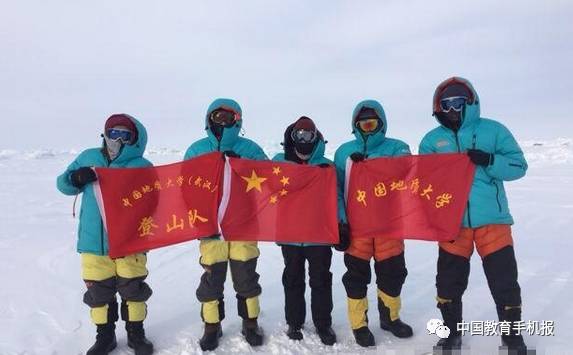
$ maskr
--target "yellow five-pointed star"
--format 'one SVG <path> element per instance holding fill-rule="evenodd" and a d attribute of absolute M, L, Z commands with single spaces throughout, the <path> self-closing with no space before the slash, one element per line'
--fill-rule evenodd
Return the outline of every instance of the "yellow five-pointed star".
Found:
<path fill-rule="evenodd" d="M 280 192 L 280 196 L 286 196 L 288 193 L 288 191 L 284 189 L 283 188 Z"/>
<path fill-rule="evenodd" d="M 280 181 L 283 185 L 284 186 L 288 185 L 289 183 L 289 177 L 283 176 L 281 180 Z"/>
<path fill-rule="evenodd" d="M 261 187 L 261 185 L 267 178 L 257 176 L 256 172 L 253 169 L 250 177 L 246 177 L 242 176 L 240 177 L 247 182 L 246 192 L 248 192 L 253 188 L 259 191 L 260 192 L 262 192 Z"/>
<path fill-rule="evenodd" d="M 278 167 L 273 167 L 273 173 L 274 175 L 278 175 L 282 172 L 281 171 L 280 167 L 276 166 Z"/>
<path fill-rule="evenodd" d="M 278 199 L 276 195 L 272 195 L 270 198 L 270 203 L 272 204 L 276 204 L 278 201 Z"/>

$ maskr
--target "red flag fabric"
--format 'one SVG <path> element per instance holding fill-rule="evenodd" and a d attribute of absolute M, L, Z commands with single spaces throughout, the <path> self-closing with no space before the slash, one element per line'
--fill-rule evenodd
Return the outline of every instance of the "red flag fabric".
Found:
<path fill-rule="evenodd" d="M 220 209 L 221 227 L 225 240 L 236 241 L 265 241 L 319 243 L 334 244 L 338 242 L 336 179 L 335 169 L 290 163 L 229 158 L 225 166 L 225 186 Z"/>
<path fill-rule="evenodd" d="M 110 257 L 114 258 L 212 235 L 218 233 L 217 213 L 219 200 L 222 189 L 222 175 L 224 162 L 220 153 L 212 153 L 179 163 L 149 168 L 96 168 L 98 179 L 95 188 L 100 210 L 108 235 Z"/>
<path fill-rule="evenodd" d="M 435 241 L 447 241 L 455 239 L 460 229 L 463 215 L 467 202 L 475 171 L 475 166 L 465 154 L 435 154 L 433 155 L 409 156 L 386 158 L 377 158 L 358 163 L 348 160 L 345 192 L 348 218 L 352 237 L 378 237 L 400 239 L 415 239 Z"/>

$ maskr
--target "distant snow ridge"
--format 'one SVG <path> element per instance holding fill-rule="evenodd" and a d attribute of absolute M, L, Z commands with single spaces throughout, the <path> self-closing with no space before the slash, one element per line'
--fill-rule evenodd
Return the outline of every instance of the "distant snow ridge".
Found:
<path fill-rule="evenodd" d="M 529 140 L 521 141 L 520 144 L 526 156 L 528 163 L 534 165 L 547 164 L 552 165 L 569 164 L 573 164 L 573 138 L 558 138 L 551 140 Z M 33 160 L 56 159 L 72 159 L 81 151 L 77 149 L 61 150 L 49 148 L 20 151 L 11 149 L 0 149 L 0 161 L 5 160 Z M 184 154 L 184 150 L 164 147 L 150 147 L 144 154 L 154 160 L 153 157 L 162 162 L 176 161 L 182 158 Z M 280 142 L 274 141 L 268 141 L 261 146 L 270 159 L 276 154 L 282 152 L 283 148 Z M 332 159 L 335 151 L 338 145 L 334 143 L 330 143 L 326 145 L 325 157 Z"/>
<path fill-rule="evenodd" d="M 529 164 L 569 164 L 573 163 L 573 140 L 570 138 L 558 138 L 558 139 L 547 141 L 535 140 L 523 141 L 519 143 L 524 151 L 526 158 Z"/>

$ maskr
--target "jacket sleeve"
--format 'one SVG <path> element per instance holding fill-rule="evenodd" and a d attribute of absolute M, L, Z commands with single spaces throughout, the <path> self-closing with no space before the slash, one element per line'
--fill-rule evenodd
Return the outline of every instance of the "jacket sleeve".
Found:
<path fill-rule="evenodd" d="M 528 166 L 524 156 L 523 152 L 511 133 L 505 126 L 501 125 L 500 126 L 497 133 L 493 164 L 485 169 L 486 173 L 491 177 L 499 180 L 510 181 L 518 179 L 524 176 L 527 170 Z"/>
<path fill-rule="evenodd" d="M 337 178 L 337 190 L 338 212 L 338 220 L 344 223 L 347 223 L 347 219 L 345 203 L 344 194 L 345 179 L 346 159 L 344 159 L 344 155 L 339 151 L 337 151 L 334 158 Z"/>
<path fill-rule="evenodd" d="M 70 176 L 71 172 L 80 168 L 81 166 L 79 162 L 79 155 L 67 168 L 62 174 L 57 177 L 57 187 L 59 191 L 66 195 L 75 195 L 82 191 L 71 184 Z"/>

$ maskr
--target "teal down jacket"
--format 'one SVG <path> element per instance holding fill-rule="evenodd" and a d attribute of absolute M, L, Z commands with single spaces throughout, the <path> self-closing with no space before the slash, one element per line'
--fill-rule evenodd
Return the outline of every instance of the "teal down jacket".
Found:
<path fill-rule="evenodd" d="M 410 155 L 410 150 L 408 145 L 404 142 L 400 140 L 386 137 L 387 127 L 387 121 L 384 110 L 381 104 L 374 100 L 364 100 L 357 105 L 354 110 L 352 115 L 351 126 L 355 139 L 343 144 L 336 150 L 334 160 L 336 167 L 338 182 L 338 213 L 339 220 L 346 223 L 347 221 L 344 196 L 345 177 L 346 171 L 346 162 L 350 155 L 357 152 L 365 155 L 368 159 L 380 157 L 388 157 Z M 371 135 L 362 135 L 354 126 L 356 118 L 362 108 L 370 108 L 374 110 L 382 120 L 383 126 L 381 130 Z"/>
<path fill-rule="evenodd" d="M 243 158 L 258 160 L 268 160 L 268 158 L 260 146 L 248 139 L 239 136 L 243 121 L 241 108 L 237 102 L 231 99 L 223 98 L 218 98 L 212 102 L 208 108 L 205 118 L 205 130 L 208 136 L 191 144 L 184 155 L 184 161 L 208 153 L 218 151 L 222 152 L 230 150 L 238 154 Z M 242 118 L 231 127 L 225 128 L 220 141 L 210 130 L 208 121 L 211 113 L 215 110 L 220 108 L 226 108 L 239 113 Z M 218 235 L 211 238 L 218 238 Z"/>
<path fill-rule="evenodd" d="M 125 168 L 148 167 L 153 165 L 143 157 L 147 142 L 147 133 L 145 128 L 137 119 L 132 118 L 138 131 L 138 139 L 133 145 L 124 145 L 118 157 L 109 163 L 108 159 L 103 147 L 87 149 L 80 154 L 57 179 L 57 188 L 63 193 L 67 195 L 76 195 L 82 193 L 81 205 L 79 221 L 77 250 L 81 253 L 89 253 L 103 256 L 108 254 L 109 249 L 108 244 L 108 236 L 104 229 L 103 223 L 95 197 L 92 183 L 87 184 L 81 189 L 76 188 L 71 184 L 70 175 L 72 171 L 82 167 L 98 167 Z"/>
<path fill-rule="evenodd" d="M 463 227 L 475 228 L 490 224 L 513 224 L 513 219 L 509 211 L 508 202 L 503 182 L 515 180 L 524 176 L 528 166 L 520 147 L 508 129 L 499 122 L 489 119 L 480 117 L 480 105 L 478 96 L 473 87 L 467 80 L 460 78 L 466 82 L 473 92 L 476 98 L 473 104 L 466 104 L 463 111 L 462 124 L 457 133 L 442 125 L 428 132 L 421 141 L 419 148 L 419 154 L 463 152 L 469 149 L 478 149 L 494 154 L 494 164 L 487 167 L 477 166 L 469 198 L 463 220 Z"/>
<path fill-rule="evenodd" d="M 308 162 L 308 164 L 312 165 L 327 164 L 333 164 L 332 161 L 324 157 L 325 149 L 325 141 L 321 138 L 317 143 L 314 149 Z M 285 153 L 279 153 L 274 156 L 272 160 L 279 162 L 286 162 L 295 164 L 297 163 L 285 159 Z M 279 245 L 305 246 L 320 246 L 326 244 L 310 243 L 279 243 Z M 317 223 L 321 223 L 318 220 Z"/>

